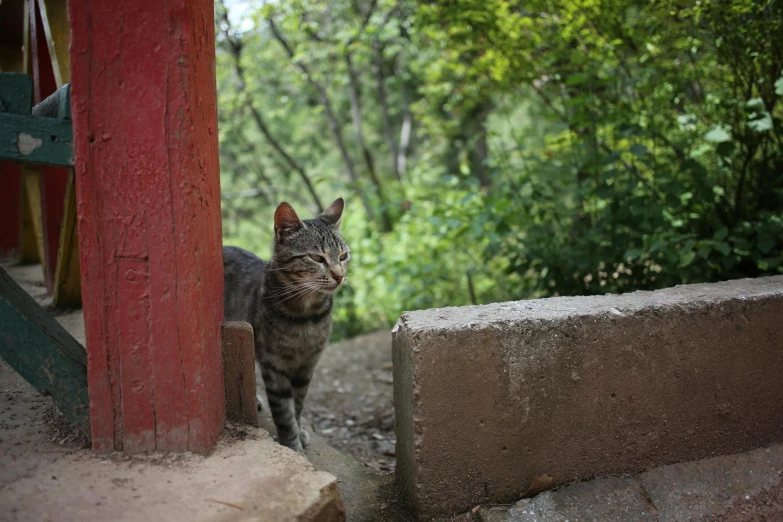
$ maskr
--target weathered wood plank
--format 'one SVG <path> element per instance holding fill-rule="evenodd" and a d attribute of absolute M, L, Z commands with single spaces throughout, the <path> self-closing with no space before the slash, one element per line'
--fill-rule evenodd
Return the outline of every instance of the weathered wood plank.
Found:
<path fill-rule="evenodd" d="M 70 82 L 70 26 L 68 17 L 66 0 L 37 0 L 49 49 L 49 53 L 58 90 L 53 96 L 58 95 L 57 100 L 50 105 L 57 107 L 57 113 L 48 112 L 44 105 L 47 99 L 32 110 L 34 115 L 70 119 L 70 94 L 68 82 Z M 57 253 L 57 262 L 53 285 L 54 304 L 59 307 L 75 307 L 81 305 L 80 267 L 78 253 L 78 239 L 76 219 L 76 201 L 73 170 L 69 169 L 59 246 Z"/>
<path fill-rule="evenodd" d="M 72 166 L 74 162 L 72 125 L 70 121 L 51 118 L 37 118 L 11 113 L 0 113 L 0 158 L 30 163 L 57 166 Z"/>
<path fill-rule="evenodd" d="M 19 238 L 18 261 L 21 263 L 40 263 L 42 259 L 39 248 L 42 247 L 42 236 L 40 246 L 39 244 L 34 221 L 33 214 L 30 204 L 28 192 L 23 175 L 23 169 L 20 167 L 20 193 Z M 37 170 L 35 173 L 37 179 Z"/>
<path fill-rule="evenodd" d="M 38 0 L 38 6 L 51 60 L 54 77 L 58 88 L 62 87 L 70 81 L 70 59 L 69 55 L 70 35 L 70 28 L 67 13 L 67 0 Z"/>
<path fill-rule="evenodd" d="M 68 169 L 46 164 L 40 167 L 42 195 L 41 195 L 44 232 L 45 279 L 49 293 L 53 293 L 57 256 L 62 219 Z M 57 90 L 59 86 L 55 77 L 41 11 L 37 0 L 28 0 L 30 25 L 30 36 L 32 67 L 32 75 L 34 79 L 34 103 L 38 104 Z"/>
<path fill-rule="evenodd" d="M 74 179 L 74 174 L 71 169 L 66 188 L 65 207 L 63 215 L 62 228 L 60 238 L 60 247 L 58 251 L 53 300 L 54 304 L 59 307 L 79 307 L 81 303 L 81 281 L 79 259 L 76 202 Z"/>
<path fill-rule="evenodd" d="M 32 78 L 26 74 L 15 72 L 4 72 L 0 74 L 0 113 L 10 113 L 30 116 L 31 110 L 33 87 Z"/>
<path fill-rule="evenodd" d="M 41 174 L 42 192 L 41 196 L 42 200 L 44 230 L 44 256 L 47 260 L 45 281 L 49 295 L 54 294 L 54 284 L 63 219 L 68 176 L 70 169 L 46 165 L 39 165 L 38 169 Z"/>
<path fill-rule="evenodd" d="M 41 102 L 33 107 L 31 112 L 33 117 L 46 117 L 60 119 L 66 119 L 70 120 L 70 85 L 67 84 L 60 88 Z"/>
<path fill-rule="evenodd" d="M 254 344 L 253 328 L 249 323 L 230 321 L 224 323 L 222 327 L 222 344 L 226 415 L 228 420 L 253 426 L 258 426 L 258 413 L 255 399 L 256 395 Z"/>
<path fill-rule="evenodd" d="M 85 350 L 55 319 L 50 316 L 0 268 L 0 356 L 24 378 L 40 392 L 52 396 L 58 408 L 69 422 L 75 425 L 86 435 L 90 436 L 89 405 L 87 383 L 87 359 Z"/>
<path fill-rule="evenodd" d="M 28 262 L 41 261 L 44 278 L 46 273 L 46 261 L 44 253 L 43 218 L 42 211 L 40 173 L 36 167 L 25 165 L 21 166 L 22 199 L 21 203 L 23 208 L 22 219 L 23 228 L 21 253 L 25 254 L 19 261 Z M 30 243 L 30 229 L 32 231 L 34 243 Z"/>

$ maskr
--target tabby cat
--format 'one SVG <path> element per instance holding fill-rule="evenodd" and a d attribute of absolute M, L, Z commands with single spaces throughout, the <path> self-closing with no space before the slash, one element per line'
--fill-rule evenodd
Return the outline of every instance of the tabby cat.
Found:
<path fill-rule="evenodd" d="M 301 453 L 309 439 L 301 424 L 302 406 L 316 365 L 331 333 L 332 294 L 344 283 L 351 256 L 350 249 L 341 236 L 340 225 L 344 207 L 344 200 L 340 197 L 315 219 L 301 221 L 290 204 L 282 202 L 274 214 L 274 242 L 273 255 L 268 263 L 248 251 L 234 247 L 223 247 L 225 285 L 224 300 L 225 320 L 248 321 L 254 328 L 256 358 L 260 366 L 270 408 L 280 443 Z"/>

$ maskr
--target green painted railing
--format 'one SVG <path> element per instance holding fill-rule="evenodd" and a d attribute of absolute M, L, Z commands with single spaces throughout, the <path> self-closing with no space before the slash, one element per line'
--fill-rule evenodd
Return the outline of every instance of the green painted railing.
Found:
<path fill-rule="evenodd" d="M 31 107 L 33 84 L 31 76 L 18 73 L 0 73 L 0 158 L 28 163 L 70 167 L 74 165 L 73 150 L 73 136 L 70 109 L 70 84 L 65 85 L 35 107 Z"/>

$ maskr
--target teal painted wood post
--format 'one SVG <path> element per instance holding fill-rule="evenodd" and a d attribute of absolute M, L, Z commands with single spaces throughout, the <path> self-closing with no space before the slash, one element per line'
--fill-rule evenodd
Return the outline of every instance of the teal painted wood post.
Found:
<path fill-rule="evenodd" d="M 0 356 L 28 382 L 43 394 L 52 396 L 57 406 L 68 422 L 78 427 L 86 436 L 90 438 L 89 403 L 87 388 L 87 360 L 85 348 L 77 341 L 52 317 L 48 314 L 0 267 Z"/>

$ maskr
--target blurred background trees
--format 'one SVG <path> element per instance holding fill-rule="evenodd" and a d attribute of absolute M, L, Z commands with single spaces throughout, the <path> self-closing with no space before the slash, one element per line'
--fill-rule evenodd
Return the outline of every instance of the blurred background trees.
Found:
<path fill-rule="evenodd" d="M 274 208 L 284 199 L 309 218 L 340 194 L 349 202 L 342 229 L 354 252 L 348 287 L 340 292 L 335 310 L 335 337 L 345 337 L 391 324 L 403 310 L 561 295 L 601 294 L 783 273 L 783 1 L 459 0 L 422 2 L 379 0 L 294 0 L 283 2 L 223 1 L 216 7 L 217 69 L 225 242 L 269 256 Z"/>

